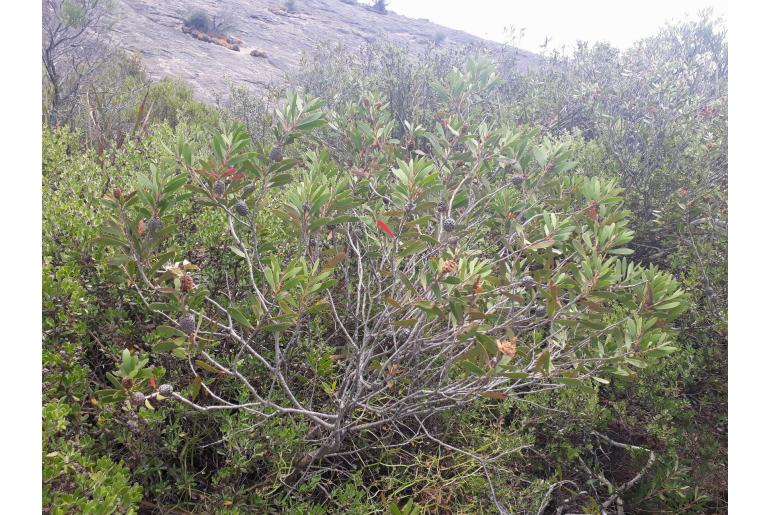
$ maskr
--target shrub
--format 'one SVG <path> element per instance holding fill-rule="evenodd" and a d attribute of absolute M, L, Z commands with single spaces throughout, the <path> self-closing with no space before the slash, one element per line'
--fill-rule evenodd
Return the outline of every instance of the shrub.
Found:
<path fill-rule="evenodd" d="M 323 112 L 320 102 L 291 95 L 276 116 L 273 146 L 253 145 L 243 129 L 235 127 L 213 138 L 209 154 L 180 140 L 174 162 L 162 160 L 134 191 L 113 192 L 103 199 L 110 212 L 99 243 L 115 250 L 108 261 L 126 275 L 144 310 L 165 322 L 157 327 L 152 356 L 141 357 L 126 351 L 109 388 L 98 395 L 103 402 L 129 402 L 131 390 L 120 378 L 135 377 L 155 405 L 169 399 L 202 413 L 231 410 L 249 413 L 256 422 L 286 415 L 308 425 L 310 448 L 294 456 L 288 480 L 298 484 L 348 453 L 404 446 L 419 435 L 452 451 L 435 420 L 450 409 L 456 413 L 483 398 L 517 400 L 533 392 L 607 382 L 607 373 L 623 377 L 673 351 L 673 320 L 687 308 L 686 296 L 671 275 L 627 261 L 632 234 L 616 183 L 571 173 L 576 164 L 566 143 L 537 139 L 534 131 L 509 129 L 482 121 L 477 103 L 498 80 L 493 66 L 479 59 L 449 73 L 436 88 L 441 103 L 433 130 L 406 122 L 401 139 L 390 138 L 394 125 L 381 98 L 370 94 L 341 114 Z M 189 197 L 195 205 L 220 212 L 218 229 L 229 233 L 231 250 L 237 260 L 225 284 L 205 283 L 208 271 L 187 260 L 187 235 L 179 223 L 180 210 Z M 275 214 L 287 223 L 287 238 L 278 248 L 263 245 L 261 218 L 268 198 L 280 199 Z M 163 357 L 177 379 L 172 395 L 152 385 L 149 360 Z M 331 120 L 332 139 L 296 156 L 286 154 Z M 493 457 L 477 457 L 495 499 L 488 468 Z M 321 390 L 307 383 L 312 376 Z"/>
<path fill-rule="evenodd" d="M 387 0 L 374 0 L 372 4 L 372 8 L 377 12 L 382 14 L 386 14 L 387 12 Z"/>
<path fill-rule="evenodd" d="M 45 123 L 54 128 L 71 123 L 74 109 L 78 104 L 84 88 L 89 84 L 93 76 L 110 57 L 115 47 L 108 39 L 112 26 L 111 16 L 114 5 L 110 0 L 49 0 L 44 3 L 42 11 L 43 16 L 42 33 L 43 37 L 42 62 L 45 72 L 43 84 Z"/>
<path fill-rule="evenodd" d="M 195 11 L 188 16 L 185 20 L 185 24 L 188 28 L 197 30 L 206 33 L 210 33 L 212 30 L 212 23 L 209 15 L 202 11 Z"/>
<path fill-rule="evenodd" d="M 117 144 L 121 130 L 104 130 L 106 151 L 99 153 L 90 119 L 72 116 L 73 128 L 43 132 L 43 401 L 46 420 L 65 419 L 61 429 L 45 430 L 43 465 L 52 481 L 43 484 L 46 510 L 86 511 L 120 496 L 125 512 L 136 507 L 138 486 L 157 511 L 302 513 L 396 511 L 483 513 L 495 511 L 489 492 L 511 513 L 599 511 L 615 490 L 641 472 L 639 482 L 621 494 L 626 512 L 726 512 L 726 223 L 726 47 L 716 27 L 702 21 L 672 27 L 627 53 L 600 46 L 553 58 L 556 64 L 522 73 L 510 67 L 511 54 L 495 54 L 497 69 L 463 63 L 476 49 L 428 46 L 419 56 L 382 42 L 350 49 L 322 46 L 291 76 L 294 87 L 327 100 L 326 106 L 289 117 L 278 86 L 259 96 L 240 89 L 215 110 L 194 101 L 189 87 L 166 81 L 142 89 L 139 62 L 107 66 L 95 83 L 122 107 L 120 117 L 105 111 L 103 127 L 133 127 L 144 98 L 143 130 Z M 568 346 L 580 331 L 595 334 L 640 305 L 621 300 L 636 291 L 601 291 L 587 303 L 565 304 L 595 259 L 583 240 L 559 242 L 541 249 L 522 249 L 545 238 L 545 215 L 559 213 L 558 227 L 575 227 L 570 235 L 595 234 L 611 219 L 585 205 L 585 193 L 597 184 L 602 193 L 626 185 L 622 201 L 604 206 L 621 233 L 635 230 L 628 257 L 649 274 L 659 266 L 678 278 L 691 309 L 656 330 L 677 340 L 678 352 L 656 363 L 643 358 L 624 367 L 619 356 L 607 357 L 607 340 L 597 340 L 606 351 L 599 368 L 574 382 Z M 355 408 L 334 432 L 306 417 L 263 407 L 243 381 L 216 368 L 208 358 L 242 375 L 266 399 L 284 411 L 294 404 L 275 375 L 220 327 L 232 323 L 213 301 L 231 312 L 233 330 L 282 374 L 297 402 L 326 416 L 338 416 L 351 389 L 349 363 L 366 363 L 366 354 L 414 353 L 364 405 L 387 416 L 395 405 L 408 406 L 421 385 L 446 393 L 452 382 L 428 383 L 426 358 L 435 344 L 450 358 L 464 342 L 471 348 L 450 366 L 447 381 L 464 380 L 481 395 L 455 389 L 451 408 L 420 419 L 392 417 L 398 423 L 345 433 L 352 420 L 377 424 L 380 414 Z M 151 221 L 140 205 L 160 210 L 160 242 L 149 237 L 146 270 L 153 287 L 135 289 L 137 272 L 109 239 L 93 241 L 99 227 L 117 206 L 93 200 L 118 188 L 128 197 L 130 222 Z M 178 173 L 188 182 L 155 204 L 143 193 L 155 171 L 161 184 Z M 534 308 L 513 318 L 500 339 L 485 317 L 506 306 L 527 307 Z M 303 305 L 299 286 L 324 273 L 337 282 Z M 194 338 L 171 332 L 186 307 L 210 318 L 197 317 Z M 434 181 L 414 200 L 400 175 L 416 178 L 426 164 Z M 587 319 L 570 322 L 573 312 L 548 312 L 556 266 L 566 275 L 556 290 L 557 301 Z M 252 261 L 255 283 L 270 303 L 268 313 L 256 313 L 248 261 Z M 115 478 L 101 493 L 82 487 L 99 470 Z M 301 465 L 336 436 L 341 447 L 302 470 Z M 647 115 L 657 81 L 668 100 L 662 112 Z M 358 259 L 361 250 L 362 299 L 371 307 L 370 315 L 356 310 Z M 282 277 L 301 269 L 276 292 L 270 285 L 276 260 Z M 424 316 L 403 344 L 396 324 Z M 452 191 L 466 177 L 449 214 L 438 193 Z M 386 361 L 374 358 L 360 376 L 368 382 Z M 129 348 L 130 386 L 122 385 L 123 348 Z M 205 413 L 174 397 L 158 395 L 164 382 Z M 446 334 L 477 322 L 473 334 L 447 340 Z M 456 240 L 448 241 L 443 220 L 453 217 Z M 244 253 L 229 229 L 229 220 L 248 251 Z M 551 378 L 540 360 L 550 350 Z M 283 484 L 304 474 L 294 491 Z M 490 302 L 508 286 L 511 296 Z M 232 164 L 243 177 L 224 175 Z M 147 403 L 130 405 L 137 392 Z M 399 278 L 402 271 L 419 298 Z M 206 289 L 211 301 L 194 298 Z M 459 103 L 455 87 L 468 95 Z"/>
<path fill-rule="evenodd" d="M 235 23 L 233 15 L 231 11 L 226 9 L 221 10 L 211 18 L 211 31 L 216 34 L 223 34 L 235 29 Z"/>
<path fill-rule="evenodd" d="M 180 123 L 185 122 L 195 127 L 205 127 L 215 125 L 219 118 L 214 108 L 199 101 L 194 98 L 192 89 L 188 84 L 166 79 L 151 84 L 146 93 L 145 109 L 148 113 L 148 125 L 166 122 L 172 127 L 176 127 Z"/>
<path fill-rule="evenodd" d="M 142 497 L 142 487 L 130 483 L 128 471 L 122 463 L 118 464 L 105 457 L 94 458 L 89 455 L 88 450 L 91 440 L 87 437 L 76 440 L 67 441 L 60 438 L 60 434 L 68 428 L 67 417 L 69 406 L 60 402 L 53 402 L 43 406 L 43 442 L 45 451 L 43 457 L 43 505 L 49 507 L 52 514 L 81 513 L 107 514 L 112 513 L 137 514 L 138 504 Z"/>
<path fill-rule="evenodd" d="M 233 30 L 234 26 L 233 15 L 229 12 L 224 10 L 212 16 L 200 10 L 191 13 L 185 20 L 184 24 L 186 28 L 207 34 L 214 35 L 222 35 L 228 31 Z"/>
<path fill-rule="evenodd" d="M 323 98 L 332 110 L 338 110 L 351 102 L 356 102 L 368 92 L 375 91 L 382 93 L 386 99 L 385 109 L 396 122 L 394 136 L 400 136 L 404 128 L 404 120 L 416 125 L 433 125 L 440 100 L 433 84 L 445 76 L 454 68 L 461 68 L 468 56 L 476 55 L 472 49 L 444 48 L 430 45 L 416 58 L 400 45 L 384 41 L 353 48 L 345 48 L 340 45 L 321 44 L 311 53 L 304 56 L 299 67 L 289 74 L 289 85 L 313 96 Z M 481 100 L 479 104 L 488 106 L 488 116 L 494 116 L 498 108 Z"/>
<path fill-rule="evenodd" d="M 150 84 L 138 55 L 117 51 L 103 64 L 99 73 L 93 76 L 89 84 L 84 87 L 86 93 L 78 105 L 73 125 L 83 128 L 83 135 L 88 146 L 93 147 L 100 156 L 122 146 L 128 140 L 141 138 L 148 125 L 148 114 L 151 114 L 152 108 L 147 101 L 147 91 Z"/>
<path fill-rule="evenodd" d="M 627 206 L 632 210 L 631 224 L 637 235 L 631 245 L 638 260 L 663 267 L 674 274 L 691 294 L 691 309 L 680 323 L 685 329 L 678 338 L 683 352 L 672 361 L 698 363 L 697 371 L 666 365 L 646 369 L 639 374 L 640 383 L 654 382 L 660 390 L 636 389 L 632 383 L 627 386 L 630 401 L 622 406 L 615 404 L 616 416 L 625 423 L 616 438 L 630 442 L 654 437 L 659 448 L 666 448 L 668 462 L 677 455 L 678 470 L 692 469 L 694 473 L 677 475 L 691 492 L 706 492 L 711 499 L 708 510 L 720 512 L 726 509 L 725 456 L 727 443 L 722 425 L 726 411 L 727 227 L 727 120 L 728 58 L 724 26 L 705 12 L 695 19 L 666 27 L 623 53 L 606 45 L 581 45 L 572 56 L 553 56 L 553 64 L 523 73 L 504 73 L 503 98 L 516 99 L 508 114 L 516 121 L 537 125 L 552 134 L 571 133 L 576 140 L 585 140 L 578 153 L 584 168 L 592 174 L 619 178 L 626 191 Z M 686 441 L 717 442 L 719 459 L 713 459 L 714 451 L 702 451 Z M 649 498 L 643 508 L 656 512 L 674 496 L 656 506 Z M 651 412 L 660 418 L 654 423 L 646 422 Z M 648 486 L 643 480 L 640 491 Z"/>
<path fill-rule="evenodd" d="M 255 142 L 265 140 L 272 136 L 273 113 L 284 93 L 282 88 L 274 87 L 270 88 L 261 95 L 257 95 L 247 87 L 231 84 L 228 97 L 220 105 L 220 114 L 222 118 L 230 123 L 236 122 L 244 126 Z"/>

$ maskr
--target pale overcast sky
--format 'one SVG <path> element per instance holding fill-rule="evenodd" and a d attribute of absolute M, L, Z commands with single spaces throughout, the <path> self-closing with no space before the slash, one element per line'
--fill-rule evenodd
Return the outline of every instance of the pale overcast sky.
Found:
<path fill-rule="evenodd" d="M 578 39 L 593 42 L 606 41 L 624 50 L 643 37 L 653 35 L 668 21 L 678 21 L 707 7 L 713 7 L 715 16 L 720 16 L 727 22 L 727 0 L 646 0 L 632 2 L 620 0 L 551 1 L 543 0 L 389 0 L 388 10 L 414 18 L 426 18 L 436 23 L 499 42 L 509 41 L 505 33 L 506 27 L 525 28 L 526 33 L 516 46 L 536 52 L 547 37 L 551 38 L 548 49 L 561 48 L 564 44 L 570 49 Z"/>

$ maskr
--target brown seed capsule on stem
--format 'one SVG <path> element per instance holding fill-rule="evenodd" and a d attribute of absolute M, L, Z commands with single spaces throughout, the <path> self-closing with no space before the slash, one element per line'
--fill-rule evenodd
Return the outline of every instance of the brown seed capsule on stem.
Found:
<path fill-rule="evenodd" d="M 517 338 L 515 337 L 510 340 L 505 341 L 497 340 L 496 344 L 498 349 L 503 355 L 512 357 L 516 354 L 517 348 Z"/>
<path fill-rule="evenodd" d="M 457 261 L 454 259 L 452 259 L 445 262 L 442 267 L 442 272 L 447 274 L 451 273 L 455 273 L 457 271 L 458 267 Z"/>
<path fill-rule="evenodd" d="M 192 276 L 188 274 L 186 274 L 181 277 L 180 282 L 180 287 L 182 292 L 188 293 L 194 289 L 195 285 Z"/>
<path fill-rule="evenodd" d="M 145 401 L 146 397 L 143 393 L 139 392 L 135 392 L 131 394 L 130 398 L 130 402 L 133 406 L 137 407 L 142 405 Z"/>

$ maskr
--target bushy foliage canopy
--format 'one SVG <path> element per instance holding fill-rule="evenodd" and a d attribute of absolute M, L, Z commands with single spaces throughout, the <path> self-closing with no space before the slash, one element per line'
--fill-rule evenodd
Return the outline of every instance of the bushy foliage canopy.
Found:
<path fill-rule="evenodd" d="M 43 332 L 45 505 L 65 511 L 155 511 L 332 513 L 389 511 L 549 513 L 558 509 L 580 511 L 718 512 L 723 507 L 726 305 L 726 44 L 718 26 L 708 19 L 670 27 L 627 52 L 588 46 L 527 73 L 513 71 L 506 56 L 432 47 L 416 59 L 387 44 L 348 49 L 323 48 L 289 79 L 300 93 L 252 97 L 242 90 L 217 110 L 195 102 L 188 88 L 169 82 L 149 84 L 131 61 L 106 66 L 82 118 L 72 117 L 73 129 L 44 130 Z M 116 98 L 120 110 L 100 110 L 94 102 Z M 122 83 L 108 92 L 98 84 Z"/>

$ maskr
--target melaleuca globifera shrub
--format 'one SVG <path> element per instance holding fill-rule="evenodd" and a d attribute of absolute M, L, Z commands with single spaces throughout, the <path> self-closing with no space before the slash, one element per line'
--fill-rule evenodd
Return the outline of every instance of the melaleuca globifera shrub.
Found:
<path fill-rule="evenodd" d="M 100 243 L 113 249 L 109 262 L 126 276 L 139 306 L 158 320 L 156 346 L 146 358 L 124 352 L 122 368 L 112 377 L 116 388 L 103 392 L 100 398 L 130 406 L 132 391 L 141 391 L 155 407 L 171 401 L 200 412 L 231 410 L 248 413 L 256 422 L 281 415 L 309 422 L 308 451 L 295 457 L 286 481 L 297 483 L 326 464 L 360 448 L 399 447 L 421 434 L 446 447 L 432 419 L 445 412 L 461 410 L 482 399 L 515 401 L 533 392 L 607 383 L 613 375 L 625 376 L 674 351 L 674 319 L 687 308 L 686 296 L 672 275 L 633 263 L 628 245 L 634 238 L 616 181 L 582 176 L 567 144 L 538 136 L 534 131 L 500 126 L 481 119 L 475 105 L 497 80 L 494 68 L 481 59 L 449 73 L 435 89 L 442 103 L 433 127 L 405 124 L 401 138 L 392 138 L 394 126 L 385 101 L 372 92 L 338 112 L 325 112 L 320 101 L 290 95 L 275 117 L 273 141 L 255 144 L 241 127 L 234 126 L 214 136 L 208 149 L 180 140 L 173 156 L 165 156 L 135 190 L 103 197 L 109 213 Z M 230 236 L 229 250 L 238 259 L 225 284 L 207 284 L 196 264 L 191 263 L 175 205 L 185 203 L 223 213 L 221 230 Z M 274 215 L 285 221 L 288 238 L 276 248 L 264 248 L 257 221 L 268 199 L 279 199 Z M 175 381 L 164 393 L 148 386 L 165 371 L 147 366 L 152 359 L 173 364 Z M 140 220 L 159 220 L 150 238 L 138 235 Z M 193 288 L 183 292 L 181 276 L 200 273 Z M 320 359 L 309 359 L 321 348 L 331 349 Z M 138 378 L 127 387 L 117 377 Z M 284 149 L 279 160 L 270 149 Z"/>

